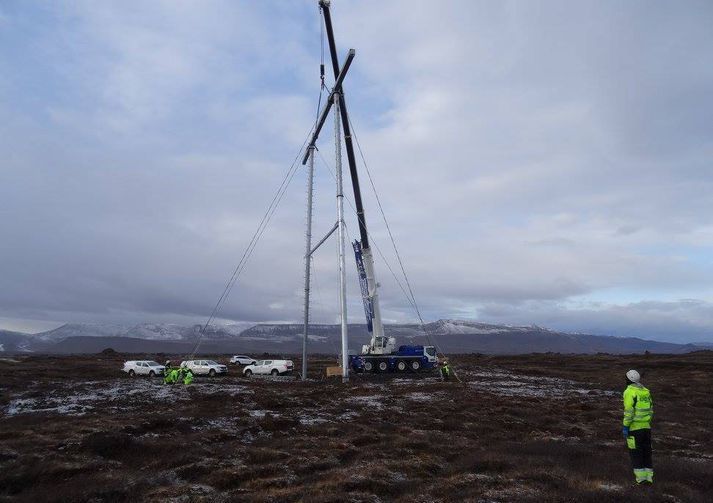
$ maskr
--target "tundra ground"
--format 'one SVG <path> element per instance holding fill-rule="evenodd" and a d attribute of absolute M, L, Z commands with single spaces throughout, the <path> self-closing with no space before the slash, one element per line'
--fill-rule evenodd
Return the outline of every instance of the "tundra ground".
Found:
<path fill-rule="evenodd" d="M 0 359 L 0 501 L 402 501 L 564 502 L 643 501 L 713 502 L 713 351 L 677 356 L 590 356 L 532 355 L 513 357 L 460 356 L 450 359 L 462 382 L 442 382 L 434 377 L 355 376 L 349 384 L 317 378 L 329 361 L 316 358 L 312 363 L 315 380 L 303 381 L 242 378 L 233 366 L 228 377 L 198 378 L 192 386 L 163 386 L 158 379 L 130 378 L 120 372 L 123 355 L 109 354 L 79 357 L 21 357 Z M 655 401 L 654 445 L 655 486 L 634 487 L 624 440 L 620 437 L 622 376 L 631 367 L 641 371 Z"/>

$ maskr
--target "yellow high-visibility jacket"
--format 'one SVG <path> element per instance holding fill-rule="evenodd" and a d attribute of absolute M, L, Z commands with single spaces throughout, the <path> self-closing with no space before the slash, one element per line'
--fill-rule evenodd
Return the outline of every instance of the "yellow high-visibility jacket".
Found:
<path fill-rule="evenodd" d="M 633 383 L 628 386 L 623 393 L 624 412 L 623 421 L 623 425 L 627 427 L 632 431 L 643 429 L 649 429 L 651 426 L 651 421 L 653 414 L 653 401 L 649 390 L 641 384 Z"/>

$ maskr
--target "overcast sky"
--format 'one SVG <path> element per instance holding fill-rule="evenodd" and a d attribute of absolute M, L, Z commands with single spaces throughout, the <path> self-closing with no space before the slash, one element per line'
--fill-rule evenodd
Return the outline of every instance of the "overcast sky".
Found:
<path fill-rule="evenodd" d="M 713 4 L 708 1 L 474 2 L 334 0 L 332 10 L 340 58 L 353 46 L 357 53 L 345 86 L 351 117 L 425 319 L 457 318 L 675 341 L 713 341 Z M 40 331 L 67 322 L 200 322 L 206 319 L 313 122 L 319 94 L 320 20 L 316 1 L 120 1 L 34 2 L 0 1 L 0 328 Z M 221 314 L 222 321 L 297 321 L 301 318 L 306 172 L 301 167 Z M 324 234 L 335 220 L 333 132 L 330 120 L 321 140 L 317 171 L 315 237 Z M 314 317 L 319 322 L 337 321 L 336 241 L 332 239 L 315 257 Z M 386 321 L 414 321 L 415 315 L 380 255 L 376 258 Z M 370 232 L 394 271 L 399 269 L 365 173 L 360 166 Z M 350 322 L 363 320 L 353 261 L 350 257 Z M 348 222 L 351 238 L 359 236 L 353 213 Z"/>

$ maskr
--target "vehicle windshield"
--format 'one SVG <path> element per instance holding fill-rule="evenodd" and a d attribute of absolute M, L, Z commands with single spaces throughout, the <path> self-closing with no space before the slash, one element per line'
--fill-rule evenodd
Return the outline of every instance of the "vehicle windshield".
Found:
<path fill-rule="evenodd" d="M 154 361 L 150 361 L 148 362 L 147 362 L 149 366 L 160 366 L 160 364 L 158 362 Z"/>
<path fill-rule="evenodd" d="M 218 365 L 218 363 L 214 361 L 210 360 L 206 361 L 206 364 L 211 365 Z"/>
<path fill-rule="evenodd" d="M 426 354 L 430 356 L 434 356 L 436 355 L 436 351 L 434 347 L 426 347 L 425 350 L 426 350 Z"/>

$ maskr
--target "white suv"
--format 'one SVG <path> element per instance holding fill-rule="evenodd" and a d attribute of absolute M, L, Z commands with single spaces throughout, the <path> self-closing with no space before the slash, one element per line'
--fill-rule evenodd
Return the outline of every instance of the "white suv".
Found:
<path fill-rule="evenodd" d="M 163 374 L 165 370 L 165 367 L 154 361 L 126 361 L 123 366 L 122 370 L 127 373 L 132 377 L 139 375 L 147 375 L 151 377 L 157 376 Z"/>
<path fill-rule="evenodd" d="M 275 376 L 292 372 L 293 368 L 293 362 L 290 360 L 261 360 L 247 366 L 243 369 L 243 374 L 248 377 L 253 374 L 260 375 L 260 374 L 265 375 L 270 374 Z"/>
<path fill-rule="evenodd" d="M 218 374 L 227 374 L 227 367 L 212 360 L 190 360 L 181 362 L 180 367 L 190 369 L 195 375 L 208 375 L 212 377 Z"/>
<path fill-rule="evenodd" d="M 250 365 L 257 362 L 256 361 L 256 360 L 246 355 L 236 355 L 231 357 L 230 362 L 231 364 Z"/>

